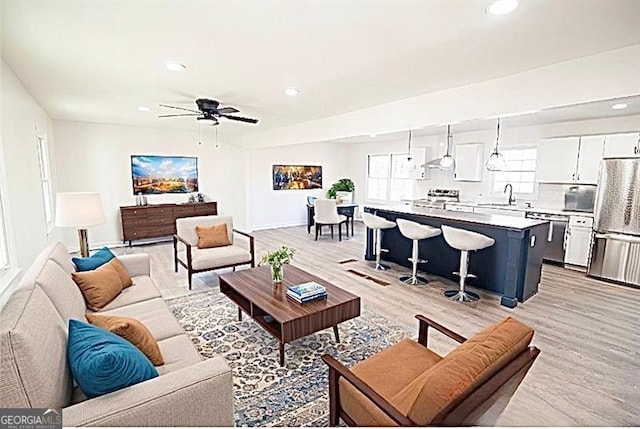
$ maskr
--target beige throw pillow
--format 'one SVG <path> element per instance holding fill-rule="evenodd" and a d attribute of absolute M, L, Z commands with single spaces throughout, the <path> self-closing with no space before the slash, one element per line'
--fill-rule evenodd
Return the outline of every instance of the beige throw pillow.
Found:
<path fill-rule="evenodd" d="M 157 342 L 147 327 L 141 322 L 135 319 L 121 316 L 112 316 L 92 314 L 87 314 L 86 317 L 88 322 L 117 335 L 130 342 L 148 357 L 151 362 L 156 366 L 164 365 L 164 361 Z"/>
<path fill-rule="evenodd" d="M 227 223 L 211 226 L 196 226 L 196 231 L 199 239 L 197 247 L 201 249 L 220 247 L 231 245 L 228 235 Z"/>

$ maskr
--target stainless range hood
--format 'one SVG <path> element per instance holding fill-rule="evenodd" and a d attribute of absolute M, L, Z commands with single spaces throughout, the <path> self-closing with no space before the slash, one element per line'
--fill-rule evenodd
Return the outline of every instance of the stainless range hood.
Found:
<path fill-rule="evenodd" d="M 440 163 L 442 158 L 440 157 L 427 162 L 421 165 L 422 168 L 436 169 L 440 169 Z"/>

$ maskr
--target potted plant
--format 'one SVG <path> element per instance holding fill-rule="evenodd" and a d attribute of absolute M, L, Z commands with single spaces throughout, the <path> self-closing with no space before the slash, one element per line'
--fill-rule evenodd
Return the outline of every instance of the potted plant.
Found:
<path fill-rule="evenodd" d="M 342 178 L 331 186 L 327 193 L 328 198 L 340 198 L 349 200 L 349 202 L 353 202 L 353 191 L 355 190 L 355 186 L 352 180 L 348 178 Z"/>
<path fill-rule="evenodd" d="M 290 263 L 296 250 L 283 245 L 282 247 L 276 250 L 270 251 L 265 254 L 260 261 L 260 265 L 268 264 L 271 268 L 272 281 L 275 284 L 281 283 L 284 277 L 283 266 L 286 264 Z"/>

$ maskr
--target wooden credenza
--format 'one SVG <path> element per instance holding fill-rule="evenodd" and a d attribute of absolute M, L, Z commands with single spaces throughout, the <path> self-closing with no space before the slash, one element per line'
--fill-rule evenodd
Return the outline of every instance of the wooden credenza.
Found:
<path fill-rule="evenodd" d="M 123 242 L 129 241 L 129 247 L 133 240 L 145 239 L 169 236 L 176 233 L 176 219 L 186 217 L 213 215 L 217 214 L 217 202 L 209 202 L 207 203 L 181 204 L 160 204 L 141 206 L 121 206 L 120 210 L 123 238 Z"/>

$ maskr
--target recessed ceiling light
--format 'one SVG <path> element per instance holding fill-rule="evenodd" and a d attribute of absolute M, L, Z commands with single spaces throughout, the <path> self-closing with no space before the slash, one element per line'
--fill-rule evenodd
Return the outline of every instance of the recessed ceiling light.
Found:
<path fill-rule="evenodd" d="M 173 71 L 181 71 L 187 68 L 186 67 L 185 65 L 178 62 L 172 61 L 170 61 L 165 64 L 167 69 Z"/>
<path fill-rule="evenodd" d="M 492 2 L 486 10 L 486 12 L 492 15 L 497 16 L 504 15 L 508 14 L 512 12 L 517 8 L 519 4 L 519 0 L 497 0 Z"/>
<path fill-rule="evenodd" d="M 378 137 L 377 136 L 377 134 L 370 134 L 369 137 L 374 138 Z"/>
<path fill-rule="evenodd" d="M 148 107 L 144 106 L 139 106 L 138 109 L 140 112 L 149 112 L 152 110 Z"/>
<path fill-rule="evenodd" d="M 611 108 L 616 110 L 628 108 L 628 104 L 624 103 L 617 103 L 619 104 L 614 104 Z"/>
<path fill-rule="evenodd" d="M 296 96 L 300 94 L 300 90 L 296 88 L 292 87 L 289 87 L 284 90 L 284 93 L 289 96 Z"/>

